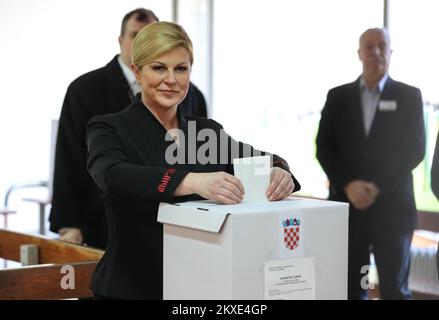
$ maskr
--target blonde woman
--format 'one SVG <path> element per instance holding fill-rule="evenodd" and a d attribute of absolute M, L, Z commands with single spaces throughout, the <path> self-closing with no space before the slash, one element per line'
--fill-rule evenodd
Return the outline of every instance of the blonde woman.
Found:
<path fill-rule="evenodd" d="M 133 55 L 131 67 L 141 87 L 141 92 L 130 106 L 122 112 L 98 117 L 91 120 L 88 127 L 88 169 L 99 188 L 106 207 L 109 232 L 109 241 L 106 251 L 93 276 L 92 290 L 98 298 L 145 299 L 162 299 L 162 252 L 163 234 L 162 225 L 156 221 L 159 202 L 190 200 L 204 198 L 227 204 L 235 204 L 241 201 L 244 191 L 242 184 L 233 174 L 233 149 L 239 150 L 239 157 L 261 153 L 251 147 L 237 142 L 224 133 L 221 125 L 212 120 L 197 117 L 183 116 L 177 107 L 187 94 L 193 60 L 193 52 L 191 40 L 181 26 L 168 22 L 159 22 L 148 25 L 139 32 L 133 43 Z M 289 171 L 287 162 L 273 154 L 273 166 L 267 196 L 270 200 L 281 200 L 301 187 Z M 208 149 L 202 141 L 194 139 L 201 131 L 212 139 Z M 245 150 L 250 150 L 250 154 L 245 154 Z M 178 152 L 177 161 L 174 157 Z M 190 130 L 195 130 L 191 135 Z"/>

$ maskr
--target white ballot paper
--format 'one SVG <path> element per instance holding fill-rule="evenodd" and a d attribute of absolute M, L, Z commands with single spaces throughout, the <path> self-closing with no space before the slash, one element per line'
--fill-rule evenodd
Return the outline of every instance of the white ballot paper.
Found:
<path fill-rule="evenodd" d="M 241 182 L 244 188 L 245 193 L 243 198 L 242 203 L 268 202 L 266 194 L 270 182 L 271 162 L 271 155 L 243 158 L 233 160 L 234 170 L 234 174 Z"/>
<path fill-rule="evenodd" d="M 267 261 L 265 264 L 265 300 L 315 300 L 315 257 L 310 257 L 308 258 L 301 258 Z"/>

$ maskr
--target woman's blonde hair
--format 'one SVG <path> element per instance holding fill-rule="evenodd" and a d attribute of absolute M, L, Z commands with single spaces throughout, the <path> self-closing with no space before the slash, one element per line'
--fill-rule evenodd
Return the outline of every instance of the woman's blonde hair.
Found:
<path fill-rule="evenodd" d="M 149 63 L 166 53 L 178 47 L 182 47 L 188 50 L 190 57 L 190 63 L 193 64 L 193 52 L 192 43 L 188 35 L 180 25 L 174 23 L 162 21 L 150 24 L 141 29 L 134 39 L 133 44 L 133 50 L 132 63 L 140 68 L 144 65 Z"/>

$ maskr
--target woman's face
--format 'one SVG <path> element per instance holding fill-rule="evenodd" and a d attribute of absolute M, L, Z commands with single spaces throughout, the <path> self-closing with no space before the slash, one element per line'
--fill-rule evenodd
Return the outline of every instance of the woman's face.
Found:
<path fill-rule="evenodd" d="M 132 68 L 142 88 L 142 100 L 148 107 L 156 109 L 167 109 L 175 107 L 185 98 L 189 87 L 191 69 L 190 56 L 188 50 L 182 47 L 177 47 L 154 60 L 150 63 L 145 65 L 139 70 L 136 66 L 132 65 Z"/>

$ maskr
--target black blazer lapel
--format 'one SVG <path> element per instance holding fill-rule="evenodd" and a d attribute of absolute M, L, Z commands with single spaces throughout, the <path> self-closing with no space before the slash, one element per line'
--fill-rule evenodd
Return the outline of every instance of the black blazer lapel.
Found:
<path fill-rule="evenodd" d="M 366 138 L 364 126 L 361 97 L 360 92 L 360 77 L 356 81 L 351 84 L 352 86 L 351 91 L 351 95 L 349 103 L 349 115 L 348 119 L 349 119 L 353 122 L 354 132 L 355 136 L 352 138 L 356 138 L 363 143 Z"/>
<path fill-rule="evenodd" d="M 131 103 L 131 91 L 128 83 L 124 75 L 117 59 L 117 54 L 106 66 L 106 78 L 107 86 L 109 89 L 109 94 L 112 98 L 109 102 L 109 112 L 117 112 L 121 111 Z"/>

